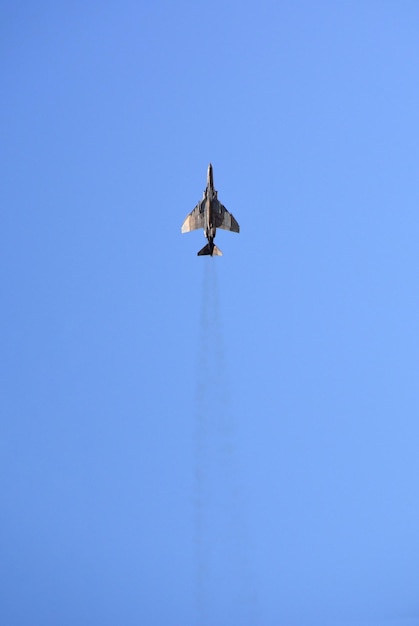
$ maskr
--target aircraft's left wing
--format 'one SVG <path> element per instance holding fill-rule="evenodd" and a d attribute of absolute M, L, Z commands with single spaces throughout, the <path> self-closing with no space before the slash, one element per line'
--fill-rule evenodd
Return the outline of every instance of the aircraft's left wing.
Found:
<path fill-rule="evenodd" d="M 232 214 L 228 212 L 224 205 L 219 202 L 220 211 L 216 215 L 216 227 L 238 233 L 240 232 L 240 228 L 238 223 Z"/>
<path fill-rule="evenodd" d="M 196 206 L 193 210 L 185 219 L 181 228 L 181 233 L 186 233 L 196 229 L 204 228 L 204 200 L 201 200 Z"/>

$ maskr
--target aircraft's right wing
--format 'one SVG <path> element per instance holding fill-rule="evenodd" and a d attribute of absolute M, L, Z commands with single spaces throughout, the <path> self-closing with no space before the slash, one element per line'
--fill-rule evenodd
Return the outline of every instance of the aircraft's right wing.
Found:
<path fill-rule="evenodd" d="M 205 203 L 202 199 L 196 206 L 193 210 L 185 219 L 181 228 L 181 233 L 186 233 L 196 229 L 204 228 L 204 214 Z"/>
<path fill-rule="evenodd" d="M 216 227 L 238 233 L 240 232 L 240 228 L 238 223 L 232 214 L 228 212 L 224 205 L 219 203 L 221 210 L 220 214 L 217 219 Z"/>

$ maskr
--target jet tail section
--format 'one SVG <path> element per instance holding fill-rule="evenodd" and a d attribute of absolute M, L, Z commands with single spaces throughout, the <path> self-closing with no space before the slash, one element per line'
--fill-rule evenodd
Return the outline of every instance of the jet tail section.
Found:
<path fill-rule="evenodd" d="M 214 244 L 210 245 L 211 244 L 206 244 L 197 254 L 198 256 L 207 255 L 214 256 L 212 255 L 218 256 L 222 256 L 222 253 L 220 249 Z"/>

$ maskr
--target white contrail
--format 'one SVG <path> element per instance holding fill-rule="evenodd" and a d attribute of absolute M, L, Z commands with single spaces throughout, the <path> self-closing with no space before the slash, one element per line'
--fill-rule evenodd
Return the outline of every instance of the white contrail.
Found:
<path fill-rule="evenodd" d="M 197 626 L 206 626 L 212 624 L 220 602 L 225 606 L 232 621 L 245 626 L 256 625 L 256 603 L 243 506 L 243 490 L 240 484 L 236 448 L 236 430 L 232 407 L 230 385 L 227 370 L 224 335 L 220 303 L 217 260 L 208 258 L 203 269 L 203 275 L 200 323 L 200 335 L 198 344 L 195 407 L 195 479 L 194 483 L 196 567 Z"/>
<path fill-rule="evenodd" d="M 209 336 L 209 268 L 205 262 L 202 287 L 199 336 L 197 353 L 196 376 L 194 433 L 194 492 L 195 560 L 195 588 L 197 611 L 197 626 L 207 626 L 208 622 L 207 588 L 208 570 L 208 550 L 207 546 L 208 538 L 207 528 L 208 518 L 206 502 L 208 485 L 207 461 L 208 451 L 207 438 L 209 407 L 208 402 L 208 386 L 207 381 L 209 370 L 208 356 Z"/>

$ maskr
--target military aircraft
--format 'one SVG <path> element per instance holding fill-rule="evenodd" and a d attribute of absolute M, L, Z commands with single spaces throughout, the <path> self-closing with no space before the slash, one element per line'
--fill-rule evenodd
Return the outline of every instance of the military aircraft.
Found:
<path fill-rule="evenodd" d="M 184 221 L 181 230 L 183 234 L 200 228 L 204 228 L 204 233 L 209 242 L 196 255 L 222 256 L 221 250 L 214 244 L 214 240 L 216 233 L 216 228 L 219 228 L 239 233 L 239 225 L 235 219 L 220 202 L 218 199 L 218 192 L 214 189 L 213 176 L 213 169 L 211 164 L 209 164 L 207 174 L 207 186 L 204 192 L 202 199 Z"/>

